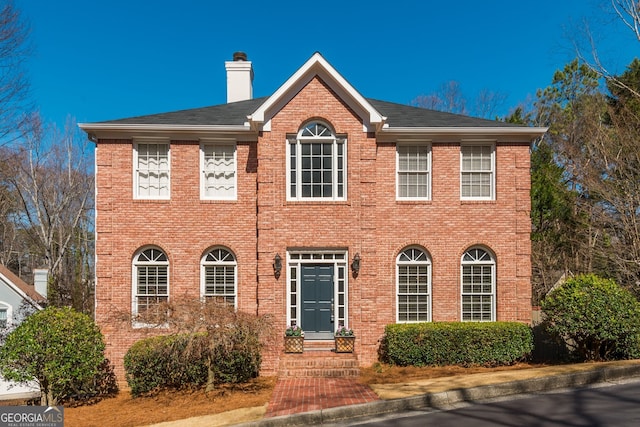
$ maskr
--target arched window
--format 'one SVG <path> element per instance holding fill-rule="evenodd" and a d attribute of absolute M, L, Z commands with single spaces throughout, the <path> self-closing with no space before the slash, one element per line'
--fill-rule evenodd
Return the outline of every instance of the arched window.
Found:
<path fill-rule="evenodd" d="M 236 305 L 236 284 L 237 282 L 236 269 L 237 264 L 234 255 L 228 250 L 224 248 L 214 248 L 207 253 L 202 259 L 201 268 L 201 293 L 206 298 L 218 299 L 234 306 Z"/>
<path fill-rule="evenodd" d="M 307 124 L 295 135 L 288 135 L 288 164 L 288 192 L 287 196 L 289 200 L 306 200 L 311 199 L 334 200 L 346 200 L 346 139 L 337 137 L 327 125 L 319 122 L 312 122 Z"/>
<path fill-rule="evenodd" d="M 157 248 L 147 248 L 139 252 L 134 258 L 133 264 L 134 276 L 134 290 L 133 315 L 144 323 L 161 323 L 164 319 L 156 317 L 161 315 L 165 312 L 164 310 L 158 311 L 159 307 L 168 302 L 169 290 L 169 278 L 168 274 L 169 264 L 166 254 L 161 250 Z"/>
<path fill-rule="evenodd" d="M 462 321 L 495 321 L 495 259 L 487 250 L 476 247 L 468 250 L 463 254 L 461 262 L 462 294 Z"/>
<path fill-rule="evenodd" d="M 408 248 L 399 254 L 396 261 L 397 281 L 397 322 L 422 322 L 431 320 L 431 262 L 429 257 L 426 252 L 419 248 Z"/>

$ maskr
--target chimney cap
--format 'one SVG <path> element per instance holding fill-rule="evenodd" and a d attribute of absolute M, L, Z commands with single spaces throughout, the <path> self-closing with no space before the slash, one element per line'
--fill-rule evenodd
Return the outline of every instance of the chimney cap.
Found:
<path fill-rule="evenodd" d="M 239 51 L 233 53 L 233 61 L 247 61 L 247 54 L 244 52 Z"/>

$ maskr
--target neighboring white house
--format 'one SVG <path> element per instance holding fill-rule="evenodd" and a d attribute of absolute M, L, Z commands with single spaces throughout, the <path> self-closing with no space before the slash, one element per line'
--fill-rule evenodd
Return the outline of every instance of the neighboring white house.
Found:
<path fill-rule="evenodd" d="M 34 270 L 34 279 L 35 285 L 29 285 L 4 266 L 0 264 L 0 334 L 7 332 L 19 324 L 27 312 L 42 309 L 46 303 L 47 279 L 47 270 Z M 14 384 L 0 378 L 0 400 L 25 398 L 39 395 L 38 387 Z"/>

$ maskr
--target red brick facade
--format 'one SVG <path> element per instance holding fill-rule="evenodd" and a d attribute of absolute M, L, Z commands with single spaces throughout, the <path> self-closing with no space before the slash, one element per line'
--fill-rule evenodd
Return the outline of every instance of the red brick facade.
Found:
<path fill-rule="evenodd" d="M 170 139 L 171 189 L 170 200 L 135 200 L 133 196 L 133 144 L 135 135 L 122 139 L 98 137 L 96 153 L 97 210 L 96 319 L 107 340 L 107 356 L 116 364 L 118 376 L 123 376 L 122 359 L 129 346 L 150 332 L 118 320 L 120 314 L 132 313 L 132 260 L 137 251 L 150 244 L 164 250 L 169 260 L 170 297 L 180 295 L 200 296 L 200 260 L 210 247 L 223 246 L 231 250 L 237 259 L 237 310 L 274 316 L 277 331 L 287 327 L 288 299 L 287 254 L 292 251 L 337 250 L 348 254 L 348 264 L 357 252 L 361 258 L 360 274 L 353 276 L 347 266 L 348 324 L 357 333 L 356 352 L 362 366 L 376 362 L 379 343 L 385 325 L 396 322 L 396 258 L 404 248 L 414 245 L 424 249 L 431 258 L 431 309 L 433 322 L 461 320 L 461 256 L 471 246 L 483 246 L 495 255 L 496 289 L 495 298 L 496 320 L 531 322 L 530 251 L 529 142 L 516 138 L 516 142 L 493 136 L 495 147 L 495 201 L 462 201 L 460 195 L 460 145 L 469 134 L 434 133 L 427 138 L 431 145 L 431 198 L 427 201 L 397 201 L 396 196 L 396 144 L 400 136 L 363 130 L 363 119 L 318 76 L 314 77 L 271 117 L 270 128 L 257 133 L 257 140 L 237 138 L 237 201 L 205 201 L 200 198 L 199 137 Z M 311 119 L 322 120 L 347 137 L 347 196 L 345 201 L 311 202 L 287 200 L 286 138 Z M 275 341 L 264 351 L 263 372 L 274 373 L 282 350 L 282 334 L 276 334 Z M 283 256 L 283 273 L 276 279 L 272 266 L 275 253 Z"/>

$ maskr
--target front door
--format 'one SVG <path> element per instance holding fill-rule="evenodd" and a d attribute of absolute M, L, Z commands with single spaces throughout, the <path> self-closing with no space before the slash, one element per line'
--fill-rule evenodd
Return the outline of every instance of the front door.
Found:
<path fill-rule="evenodd" d="M 316 265 L 302 264 L 301 269 L 302 286 L 301 289 L 302 311 L 301 326 L 305 333 L 305 338 L 310 339 L 329 339 L 333 337 L 334 325 L 333 300 L 334 296 L 334 265 Z"/>

